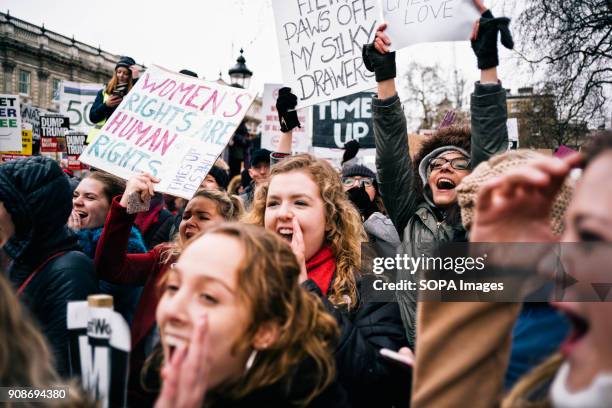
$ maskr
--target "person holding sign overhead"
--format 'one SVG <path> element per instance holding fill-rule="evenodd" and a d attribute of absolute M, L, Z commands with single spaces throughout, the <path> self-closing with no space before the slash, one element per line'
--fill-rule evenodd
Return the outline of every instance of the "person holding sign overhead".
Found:
<path fill-rule="evenodd" d="M 101 89 L 98 93 L 94 102 L 90 110 L 89 117 L 90 121 L 95 124 L 88 134 L 87 143 L 91 143 L 100 130 L 113 113 L 124 97 L 131 89 L 134 83 L 134 80 L 131 67 L 137 63 L 130 57 L 125 56 L 120 58 L 116 65 L 114 75 L 105 88 Z"/>
<path fill-rule="evenodd" d="M 452 126 L 437 131 L 423 145 L 412 162 L 408 149 L 406 121 L 396 90 L 395 52 L 389 52 L 391 41 L 385 32 L 386 24 L 379 25 L 374 42 L 363 46 L 364 63 L 375 74 L 378 85 L 378 94 L 373 100 L 372 106 L 377 155 L 376 161 L 379 184 L 387 211 L 402 239 L 401 252 L 409 256 L 419 256 L 430 253 L 437 242 L 464 241 L 468 238 L 461 223 L 456 188 L 464 177 L 477 165 L 494 155 L 505 151 L 508 145 L 506 92 L 497 76 L 498 54 L 497 43 L 500 32 L 503 46 L 513 48 L 512 37 L 508 28 L 509 18 L 495 18 L 480 0 L 473 0 L 482 17 L 474 26 L 471 38 L 481 75 L 471 97 L 471 129 Z M 503 390 L 503 377 L 472 385 L 469 368 L 455 366 L 451 372 L 442 368 L 452 350 L 452 322 L 459 312 L 469 314 L 474 306 L 468 303 L 421 302 L 417 307 L 414 292 L 398 291 L 397 295 L 405 327 L 412 344 L 416 343 L 416 366 L 412 402 L 414 407 L 433 406 L 456 406 L 471 399 L 475 385 L 486 402 Z M 413 275 L 403 276 L 400 279 L 411 279 Z M 476 351 L 462 347 L 462 352 Z M 466 381 L 473 386 L 465 387 Z M 502 354 L 498 363 L 504 359 Z"/>

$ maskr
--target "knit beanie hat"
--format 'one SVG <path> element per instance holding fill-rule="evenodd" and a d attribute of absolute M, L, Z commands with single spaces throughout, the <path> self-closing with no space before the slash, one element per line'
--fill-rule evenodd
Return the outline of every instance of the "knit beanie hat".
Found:
<path fill-rule="evenodd" d="M 520 149 L 510 151 L 493 157 L 487 161 L 480 164 L 474 169 L 470 175 L 464 177 L 462 181 L 457 188 L 458 199 L 458 203 L 461 209 L 461 216 L 463 225 L 466 230 L 470 229 L 472 225 L 478 192 L 481 185 L 491 179 L 504 174 L 513 169 L 529 163 L 545 156 L 533 150 Z M 570 181 L 566 180 L 560 190 L 553 203 L 550 214 L 550 223 L 552 233 L 557 236 L 562 234 L 564 227 L 563 219 L 573 193 L 573 185 Z"/>
<path fill-rule="evenodd" d="M 463 149 L 459 147 L 455 146 L 443 146 L 433 150 L 425 156 L 423 158 L 419 164 L 419 173 L 423 186 L 428 186 L 429 171 L 429 162 L 430 160 L 446 154 L 450 152 L 456 152 L 460 153 L 464 156 L 469 159 L 471 155 Z"/>
<path fill-rule="evenodd" d="M 212 166 L 208 174 L 212 176 L 220 187 L 224 190 L 226 190 L 230 180 L 229 179 L 229 174 L 223 169 L 217 166 Z"/>
<path fill-rule="evenodd" d="M 117 63 L 115 67 L 115 71 L 116 70 L 120 67 L 128 68 L 128 70 L 131 66 L 136 64 L 135 60 L 133 58 L 126 56 L 122 56 Z"/>
<path fill-rule="evenodd" d="M 368 177 L 376 179 L 376 174 L 372 170 L 365 166 L 358 164 L 347 166 L 343 167 L 342 172 L 342 177 L 350 177 L 355 176 Z"/>

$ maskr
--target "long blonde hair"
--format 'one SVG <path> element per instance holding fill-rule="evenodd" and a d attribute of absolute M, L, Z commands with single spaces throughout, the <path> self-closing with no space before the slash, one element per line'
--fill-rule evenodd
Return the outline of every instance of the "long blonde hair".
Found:
<path fill-rule="evenodd" d="M 355 275 L 360 270 L 361 258 L 361 242 L 366 241 L 366 237 L 360 215 L 348 198 L 342 187 L 340 176 L 327 161 L 319 159 L 307 154 L 303 154 L 284 159 L 271 168 L 270 182 L 275 175 L 296 171 L 303 171 L 318 185 L 325 209 L 325 241 L 330 245 L 336 261 L 336 274 L 332 284 L 328 298 L 335 306 L 355 307 L 358 302 L 358 298 Z M 254 198 L 252 210 L 245 216 L 244 221 L 253 224 L 264 226 L 265 213 L 268 190 L 268 183 L 257 188 Z"/>
<path fill-rule="evenodd" d="M 236 280 L 240 283 L 237 287 L 238 302 L 245 305 L 251 317 L 244 333 L 232 347 L 232 353 L 244 353 L 250 351 L 256 334 L 263 324 L 274 322 L 279 326 L 279 336 L 269 348 L 258 351 L 253 366 L 234 381 L 222 385 L 206 394 L 207 402 L 214 406 L 216 401 L 241 399 L 259 388 L 274 384 L 286 378 L 295 382 L 304 381 L 300 378 L 287 378 L 297 366 L 307 358 L 314 362 L 314 370 L 310 372 L 315 383 L 312 390 L 298 401 L 291 401 L 305 407 L 335 379 L 335 362 L 333 351 L 339 331 L 336 321 L 325 309 L 319 298 L 301 288 L 299 284 L 300 267 L 289 245 L 275 234 L 260 227 L 236 222 L 218 224 L 202 234 L 221 234 L 237 239 L 244 247 L 244 255 L 237 272 Z M 143 369 L 159 368 L 163 362 L 158 348 Z M 201 235 L 189 241 L 186 247 L 196 240 Z M 143 375 L 148 378 L 146 370 Z"/>

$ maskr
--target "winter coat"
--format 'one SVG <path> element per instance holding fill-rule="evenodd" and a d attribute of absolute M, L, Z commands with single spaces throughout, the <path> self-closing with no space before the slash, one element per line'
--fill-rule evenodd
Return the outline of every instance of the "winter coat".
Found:
<path fill-rule="evenodd" d="M 105 87 L 98 92 L 90 110 L 89 117 L 90 121 L 95 124 L 104 121 L 108 120 L 114 111 L 115 111 L 116 107 L 110 107 L 105 104 Z"/>
<path fill-rule="evenodd" d="M 113 296 L 113 302 L 114 310 L 121 314 L 127 323 L 131 325 L 135 311 L 141 295 L 142 289 L 139 285 L 114 284 L 105 280 L 100 280 L 99 285 L 100 293 L 107 294 Z M 83 248 L 83 252 L 92 259 L 94 259 L 97 244 L 100 240 L 103 231 L 103 227 L 89 229 L 82 229 L 77 232 L 79 239 L 79 245 Z M 127 251 L 134 254 L 143 253 L 147 251 L 144 241 L 139 231 L 136 227 L 131 227 Z M 96 271 L 98 276 L 102 275 L 100 271 Z"/>
<path fill-rule="evenodd" d="M 145 394 L 140 386 L 140 371 L 147 356 L 147 340 L 150 336 L 155 326 L 155 313 L 161 295 L 160 282 L 176 259 L 170 258 L 162 262 L 163 253 L 168 249 L 168 244 L 160 244 L 146 253 L 136 254 L 128 254 L 128 244 L 131 230 L 137 214 L 127 214 L 126 209 L 119 204 L 120 197 L 115 197 L 112 202 L 101 237 L 96 248 L 95 265 L 100 278 L 116 284 L 127 285 L 144 285 L 140 299 L 135 312 L 131 329 L 132 351 L 130 357 L 130 379 L 129 389 L 131 402 Z"/>
<path fill-rule="evenodd" d="M 243 407 L 248 408 L 258 407 L 275 408 L 288 408 L 300 406 L 294 403 L 310 392 L 314 386 L 315 380 L 312 375 L 314 371 L 314 362 L 308 358 L 301 363 L 296 367 L 287 375 L 277 382 L 268 386 L 263 387 L 254 391 L 237 401 L 232 401 L 221 399 L 214 401 L 212 407 L 235 408 Z M 336 380 L 329 385 L 307 405 L 311 408 L 347 408 L 352 407 L 347 398 L 347 392 Z"/>
<path fill-rule="evenodd" d="M 240 194 L 239 197 L 242 201 L 246 211 L 249 211 L 251 208 L 253 203 L 256 187 L 254 180 L 251 184 L 244 189 L 243 193 Z"/>
<path fill-rule="evenodd" d="M 366 302 L 361 299 L 357 307 L 349 311 L 336 307 L 324 296 L 315 282 L 309 278 L 303 285 L 309 291 L 319 296 L 328 312 L 336 318 L 341 332 L 335 354 L 339 381 L 348 393 L 351 405 L 355 407 L 375 407 L 408 406 L 410 391 L 411 376 L 410 371 L 386 360 L 380 356 L 379 349 L 386 348 L 397 350 L 407 344 L 397 303 Z M 371 275 L 357 277 L 357 289 L 359 294 L 365 285 L 370 285 Z"/>
<path fill-rule="evenodd" d="M 68 301 L 85 301 L 88 295 L 96 293 L 98 288 L 91 259 L 81 252 L 75 235 L 65 224 L 72 210 L 71 190 L 67 177 L 56 162 L 49 158 L 37 156 L 0 165 L 0 199 L 10 215 L 15 228 L 15 233 L 3 248 L 12 261 L 8 271 L 9 278 L 15 288 L 24 287 L 20 298 L 37 321 L 52 349 L 58 372 L 62 375 L 69 373 L 69 336 L 66 319 Z"/>
<path fill-rule="evenodd" d="M 510 390 L 519 379 L 556 352 L 561 344 L 567 337 L 571 330 L 571 325 L 567 317 L 552 307 L 547 303 L 532 302 L 524 304 L 512 332 L 512 344 L 510 360 L 505 376 L 505 389 Z"/>
<path fill-rule="evenodd" d="M 416 177 L 408 148 L 406 121 L 399 97 L 395 96 L 382 100 L 374 97 L 372 105 L 376 150 L 377 179 L 385 207 L 395 227 L 402 238 L 401 253 L 413 256 L 431 253 L 432 245 L 441 242 L 466 241 L 466 233 L 458 217 L 450 222 L 446 219 L 440 220 L 440 212 L 425 200 L 421 192 L 421 180 Z M 506 92 L 500 84 L 484 84 L 476 83 L 471 99 L 471 163 L 472 169 L 493 155 L 504 151 L 508 148 Z M 414 293 L 405 291 L 397 293 L 403 320 L 411 346 L 414 345 L 416 314 L 416 304 Z M 414 275 L 399 272 L 398 279 L 414 280 Z"/>
<path fill-rule="evenodd" d="M 441 302 L 420 302 L 416 313 L 415 292 L 398 291 L 397 296 L 409 339 L 413 339 L 416 330 L 416 360 L 411 403 L 413 407 L 457 406 L 469 401 L 475 406 L 491 406 L 497 402 L 503 390 L 503 379 L 510 352 L 510 330 L 519 311 L 520 305 L 508 303 L 465 302 L 461 303 Z M 427 191 L 414 173 L 408 150 L 405 119 L 398 96 L 383 100 L 373 99 L 373 119 L 377 152 L 376 161 L 379 185 L 385 206 L 397 230 L 403 236 L 400 252 L 412 256 L 428 255 L 439 242 L 463 241 L 467 238 L 459 217 L 440 217 L 440 211 L 424 199 L 422 191 Z M 508 145 L 506 93 L 500 84 L 476 84 L 471 99 L 471 139 L 470 147 L 472 169 L 495 154 L 505 151 Z M 476 388 L 479 392 L 478 401 L 472 399 Z M 403 274 L 400 279 L 414 279 L 412 275 Z M 427 152 L 421 151 L 418 156 L 423 157 Z"/>
<path fill-rule="evenodd" d="M 364 228 L 368 236 L 369 243 L 373 248 L 375 252 L 378 256 L 388 256 L 397 253 L 397 249 L 401 242 L 398 234 L 390 218 L 379 212 L 374 212 L 364 223 Z"/>

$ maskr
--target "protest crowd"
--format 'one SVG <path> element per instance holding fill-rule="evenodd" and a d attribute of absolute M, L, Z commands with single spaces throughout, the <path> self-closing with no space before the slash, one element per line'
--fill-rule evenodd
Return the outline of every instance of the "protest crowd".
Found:
<path fill-rule="evenodd" d="M 481 73 L 470 98 L 470 123 L 444 123 L 414 151 L 410 151 L 406 119 L 396 87 L 396 60 L 387 22 L 378 24 L 360 51 L 367 74 L 375 80 L 376 92 L 370 102 L 376 154 L 375 169 L 359 161 L 357 140 L 346 142 L 340 169 L 313 154 L 296 153 L 292 148 L 302 126 L 296 109 L 303 98 L 294 87 L 282 86 L 275 99 L 280 129 L 275 150 L 255 149 L 240 157 L 230 152 L 229 163 L 218 157 L 232 134 L 241 134 L 241 116 L 251 100 L 244 90 L 228 88 L 222 99 L 205 93 L 207 88 L 191 70 L 168 74 L 151 71 L 139 74 L 134 59 L 121 56 L 109 81 L 97 94 L 88 116 L 92 124 L 80 159 L 89 167 L 76 175 L 61 162 L 40 154 L 0 164 L 0 245 L 4 252 L 0 277 L 0 386 L 67 389 L 66 398 L 32 402 L 0 402 L 21 406 L 237 407 L 612 407 L 612 302 L 526 301 L 526 296 L 509 301 L 452 301 L 420 299 L 416 291 L 396 290 L 387 301 L 369 299 L 366 293 L 378 277 L 367 262 L 377 256 L 425 257 L 444 244 L 601 243 L 612 241 L 612 132 L 600 131 L 578 152 L 559 159 L 528 150 L 508 150 L 506 91 L 498 75 L 499 45 L 514 47 L 509 18 L 496 17 L 478 0 L 473 1 L 480 14 L 471 33 L 474 69 Z M 137 118 L 151 99 L 169 97 L 182 106 L 171 116 L 152 111 L 149 131 Z M 416 274 L 398 269 L 396 281 L 417 282 Z M 200 129 L 192 141 L 181 141 L 181 129 Z M 197 151 L 196 139 L 216 146 L 214 151 Z M 170 157 L 174 148 L 184 148 L 185 156 L 175 161 Z M 236 119 L 230 126 L 218 118 L 222 115 Z M 579 250 L 565 257 L 580 263 Z M 99 166 L 104 159 L 116 167 Z"/>

